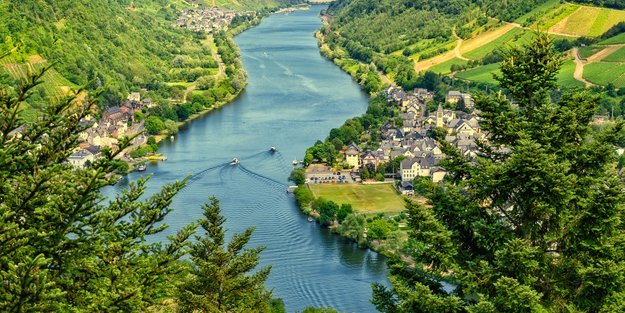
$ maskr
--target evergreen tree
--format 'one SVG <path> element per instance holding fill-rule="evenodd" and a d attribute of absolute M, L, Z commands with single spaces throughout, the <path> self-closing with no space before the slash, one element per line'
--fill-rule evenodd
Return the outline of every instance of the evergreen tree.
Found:
<path fill-rule="evenodd" d="M 249 249 L 244 247 L 248 242 L 254 229 L 249 227 L 244 233 L 234 235 L 229 243 L 225 243 L 225 233 L 224 228 L 225 218 L 220 215 L 220 208 L 219 201 L 212 196 L 209 203 L 203 207 L 205 218 L 199 222 L 207 235 L 203 236 L 196 236 L 197 243 L 192 244 L 190 254 L 193 264 L 193 268 L 188 278 L 179 288 L 179 311 L 187 312 L 265 312 L 269 310 L 268 304 L 272 294 L 264 288 L 264 282 L 269 274 L 270 267 L 263 268 L 253 273 L 249 273 L 257 267 L 260 254 L 264 247 Z"/>
<path fill-rule="evenodd" d="M 184 181 L 163 187 L 161 192 L 146 200 L 139 200 L 145 190 L 146 178 L 134 183 L 125 191 L 106 204 L 99 192 L 100 188 L 113 182 L 111 174 L 118 165 L 114 158 L 131 143 L 129 138 L 122 139 L 116 150 L 102 149 L 103 158 L 93 163 L 89 169 L 76 169 L 65 162 L 76 146 L 80 127 L 79 120 L 89 112 L 90 107 L 81 105 L 75 96 L 48 106 L 37 121 L 27 125 L 20 118 L 20 106 L 38 84 L 47 68 L 16 87 L 3 86 L 0 92 L 0 283 L 0 312 L 70 311 L 83 312 L 141 312 L 159 301 L 159 297 L 167 287 L 165 283 L 167 276 L 178 272 L 177 260 L 185 253 L 186 241 L 193 231 L 193 226 L 185 227 L 167 243 L 148 243 L 146 237 L 163 231 L 167 226 L 160 223 L 169 212 L 172 197 L 183 187 Z"/>
<path fill-rule="evenodd" d="M 427 193 L 433 207 L 428 208 L 416 203 L 408 203 L 411 230 L 409 247 L 416 265 L 411 267 L 398 263 L 392 264 L 391 290 L 375 284 L 373 304 L 382 312 L 625 312 L 625 264 L 623 211 L 625 202 L 623 181 L 616 175 L 614 145 L 623 126 L 622 121 L 599 132 L 592 132 L 589 124 L 600 100 L 586 91 L 565 92 L 556 102 L 549 95 L 556 87 L 556 77 L 561 63 L 546 35 L 540 35 L 528 46 L 510 48 L 502 52 L 504 59 L 498 80 L 513 102 L 501 93 L 475 96 L 475 105 L 481 112 L 481 128 L 489 134 L 488 142 L 480 142 L 478 158 L 471 160 L 465 159 L 454 147 L 441 141 L 448 157 L 443 163 L 452 179 L 443 186 L 431 185 Z M 449 282 L 456 287 L 453 292 L 445 291 L 440 281 Z"/>

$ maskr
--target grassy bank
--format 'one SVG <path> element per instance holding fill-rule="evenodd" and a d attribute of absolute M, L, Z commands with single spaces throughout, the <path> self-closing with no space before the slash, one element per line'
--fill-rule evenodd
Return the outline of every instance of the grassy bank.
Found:
<path fill-rule="evenodd" d="M 357 213 L 371 214 L 384 213 L 396 214 L 402 212 L 405 204 L 403 199 L 390 184 L 376 184 L 372 185 L 352 184 L 311 184 L 310 188 L 315 198 L 322 198 L 333 201 L 337 203 L 349 203 Z"/>

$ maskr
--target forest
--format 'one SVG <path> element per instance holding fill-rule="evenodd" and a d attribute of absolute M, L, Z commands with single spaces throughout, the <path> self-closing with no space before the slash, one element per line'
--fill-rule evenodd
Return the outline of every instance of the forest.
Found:
<path fill-rule="evenodd" d="M 180 91 L 170 83 L 191 83 L 203 76 L 207 76 L 217 71 L 217 61 L 213 59 L 210 48 L 203 43 L 206 38 L 205 34 L 196 34 L 171 27 L 171 23 L 178 17 L 180 10 L 188 6 L 181 2 L 166 0 L 134 1 L 125 0 L 99 1 L 81 1 L 59 0 L 49 1 L 28 0 L 24 1 L 1 1 L 0 12 L 3 17 L 0 21 L 0 51 L 11 51 L 15 63 L 31 63 L 34 55 L 38 63 L 48 62 L 55 65 L 55 70 L 60 73 L 60 83 L 70 88 L 86 86 L 88 92 L 103 88 L 104 92 L 98 101 L 101 106 L 117 105 L 129 92 L 146 89 L 155 100 L 180 97 Z M 51 95 L 41 91 L 28 100 L 33 106 L 41 108 Z M 277 5 L 284 5 L 294 1 L 272 1 Z M 260 6 L 246 9 L 271 10 Z"/>

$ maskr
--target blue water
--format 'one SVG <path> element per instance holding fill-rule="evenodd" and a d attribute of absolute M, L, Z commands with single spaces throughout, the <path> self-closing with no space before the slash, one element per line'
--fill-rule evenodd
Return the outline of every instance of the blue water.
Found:
<path fill-rule="evenodd" d="M 372 282 L 386 282 L 385 258 L 372 251 L 363 249 L 307 220 L 300 212 L 292 195 L 286 193 L 287 178 L 292 168 L 291 161 L 295 158 L 302 159 L 306 148 L 326 137 L 330 129 L 339 126 L 348 118 L 364 113 L 368 100 L 349 76 L 319 54 L 313 32 L 322 25 L 318 15 L 323 6 L 313 6 L 311 10 L 272 15 L 264 20 L 260 25 L 237 36 L 234 40 L 240 48 L 249 83 L 244 93 L 234 102 L 191 123 L 180 131 L 174 141 L 167 140 L 159 148 L 169 159 L 159 164 L 151 164 L 146 172 L 131 174 L 118 185 L 104 190 L 108 196 L 127 186 L 127 182 L 152 174 L 147 193 L 152 194 L 166 184 L 195 173 L 187 188 L 176 196 L 172 206 L 175 210 L 165 219 L 170 228 L 155 240 L 162 240 L 183 226 L 201 217 L 201 206 L 211 194 L 220 198 L 230 236 L 251 226 L 257 227 L 249 246 L 266 245 L 261 260 L 262 265 L 273 265 L 266 286 L 273 289 L 274 297 L 282 298 L 289 313 L 301 310 L 308 306 L 327 306 L 348 312 L 372 312 L 376 310 L 369 302 Z M 240 167 L 227 164 L 234 157 L 241 159 Z M 274 145 L 280 152 L 272 154 L 267 150 Z"/>

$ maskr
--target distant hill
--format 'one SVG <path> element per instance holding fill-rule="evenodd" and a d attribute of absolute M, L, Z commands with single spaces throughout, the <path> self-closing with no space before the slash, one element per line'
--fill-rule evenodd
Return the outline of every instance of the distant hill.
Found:
<path fill-rule="evenodd" d="M 617 24 L 625 21 L 625 11 L 613 9 L 625 6 L 625 0 L 581 0 L 569 3 L 558 0 L 444 0 L 437 1 L 423 0 L 390 0 L 384 1 L 362 0 L 339 0 L 330 6 L 328 11 L 330 23 L 323 30 L 325 47 L 334 52 L 324 54 L 342 59 L 338 64 L 343 64 L 352 59 L 364 64 L 373 64 L 390 79 L 401 86 L 411 89 L 418 73 L 428 70 L 443 74 L 449 74 L 468 71 L 457 76 L 463 79 L 485 83 L 494 83 L 491 73 L 497 68 L 498 58 L 495 51 L 506 44 L 522 44 L 531 39 L 536 29 L 548 32 L 552 39 L 559 42 L 559 48 L 569 49 L 573 46 L 605 39 L 606 32 L 613 31 Z M 572 87 L 590 85 L 582 77 L 574 60 L 574 54 L 570 54 L 559 77 L 562 85 Z M 580 3 L 607 6 L 603 7 L 580 5 Z M 592 78 L 600 84 L 608 80 Z"/>
<path fill-rule="evenodd" d="M 149 90 L 156 99 L 180 98 L 180 90 L 172 87 L 172 83 L 188 84 L 203 76 L 211 75 L 217 72 L 218 65 L 211 51 L 211 45 L 205 42 L 206 36 L 172 28 L 172 23 L 178 16 L 181 9 L 202 5 L 220 5 L 243 10 L 260 10 L 300 1 L 288 0 L 260 0 L 254 1 L 220 0 L 211 1 L 157 0 L 133 1 L 127 0 L 94 1 L 88 0 L 22 0 L 18 1 L 0 1 L 0 52 L 14 50 L 11 56 L 1 61 L 5 76 L 9 73 L 12 79 L 18 78 L 29 69 L 33 70 L 46 64 L 55 63 L 52 85 L 62 88 L 46 86 L 29 101 L 33 106 L 44 105 L 47 97 L 61 95 L 63 90 L 91 83 L 89 90 L 105 86 L 107 90 L 99 100 L 105 104 L 116 104 L 131 91 L 142 89 Z"/>

